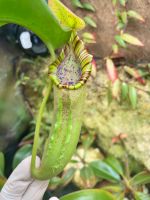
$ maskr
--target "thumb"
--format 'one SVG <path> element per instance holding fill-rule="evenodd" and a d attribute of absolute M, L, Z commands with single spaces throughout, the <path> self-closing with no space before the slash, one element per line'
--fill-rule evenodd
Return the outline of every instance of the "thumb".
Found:
<path fill-rule="evenodd" d="M 31 157 L 28 157 L 20 163 L 12 173 L 2 189 L 0 195 L 0 200 L 20 200 L 22 196 L 29 186 L 33 181 L 33 179 L 30 174 L 30 169 Z M 37 156 L 36 161 L 36 165 L 39 166 L 40 162 L 40 160 Z"/>

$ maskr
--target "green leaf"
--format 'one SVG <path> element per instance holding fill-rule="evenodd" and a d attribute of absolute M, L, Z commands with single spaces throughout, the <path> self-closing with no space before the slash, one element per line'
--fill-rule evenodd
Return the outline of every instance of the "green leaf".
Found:
<path fill-rule="evenodd" d="M 117 25 L 117 30 L 123 30 L 125 26 L 125 25 L 121 20 Z"/>
<path fill-rule="evenodd" d="M 83 6 L 80 1 L 81 0 L 71 0 L 71 1 L 73 5 L 74 6 L 78 8 L 83 8 Z"/>
<path fill-rule="evenodd" d="M 137 38 L 127 33 L 125 33 L 121 35 L 121 38 L 126 42 L 130 44 L 143 47 L 144 46 L 142 42 Z"/>
<path fill-rule="evenodd" d="M 117 44 L 113 44 L 112 46 L 113 52 L 114 54 L 118 54 L 119 50 L 119 48 Z"/>
<path fill-rule="evenodd" d="M 85 32 L 82 34 L 83 40 L 85 43 L 96 43 L 96 41 L 94 35 L 88 32 Z"/>
<path fill-rule="evenodd" d="M 87 149 L 91 146 L 95 139 L 95 135 L 94 134 L 90 134 L 85 138 L 84 139 L 82 142 L 84 148 Z"/>
<path fill-rule="evenodd" d="M 59 177 L 55 177 L 51 178 L 49 183 L 50 185 L 50 187 L 54 188 L 59 186 L 63 187 L 67 185 L 72 179 L 75 173 L 76 169 L 72 167 L 73 168 L 71 168 L 66 171 L 65 172 L 61 178 Z"/>
<path fill-rule="evenodd" d="M 125 195 L 124 190 L 122 193 L 117 196 L 117 200 L 125 200 Z"/>
<path fill-rule="evenodd" d="M 115 198 L 108 192 L 103 190 L 95 189 L 90 189 L 88 190 L 83 190 L 72 193 L 64 196 L 59 199 L 61 200 L 115 200 Z"/>
<path fill-rule="evenodd" d="M 139 20 L 143 22 L 145 22 L 145 20 L 140 14 L 135 11 L 131 10 L 130 9 L 127 13 L 129 17 Z"/>
<path fill-rule="evenodd" d="M 135 195 L 135 200 L 150 200 L 150 196 L 147 194 L 145 194 L 141 192 L 136 192 Z"/>
<path fill-rule="evenodd" d="M 113 5 L 116 6 L 117 2 L 117 0 L 112 0 Z"/>
<path fill-rule="evenodd" d="M 118 10 L 115 10 L 115 14 L 118 19 L 119 20 L 120 20 L 121 14 L 120 10 L 116 9 Z"/>
<path fill-rule="evenodd" d="M 121 5 L 124 6 L 126 6 L 126 0 L 119 0 Z"/>
<path fill-rule="evenodd" d="M 73 177 L 75 173 L 76 169 L 72 167 L 73 168 L 68 169 L 65 173 L 62 178 L 63 182 L 66 182 L 64 183 L 68 182 L 67 183 L 70 182 Z"/>
<path fill-rule="evenodd" d="M 141 172 L 137 174 L 132 178 L 130 182 L 131 182 L 131 184 L 136 186 L 139 185 L 144 185 L 150 183 L 150 173 L 145 171 L 144 171 L 142 172 Z"/>
<path fill-rule="evenodd" d="M 72 30 L 79 30 L 84 28 L 85 26 L 85 25 L 84 21 L 73 13 L 69 9 L 64 6 L 66 5 L 62 4 L 59 0 L 49 0 L 48 3 L 53 12 L 53 13 L 59 21 L 60 23 L 63 27 L 68 29 L 68 28 Z"/>
<path fill-rule="evenodd" d="M 15 154 L 13 161 L 13 170 L 22 160 L 31 155 L 32 149 L 32 145 L 28 144 L 29 145 L 26 145 L 19 149 Z"/>
<path fill-rule="evenodd" d="M 95 12 L 95 9 L 91 3 L 83 2 L 85 3 L 82 3 L 83 8 L 90 11 Z"/>
<path fill-rule="evenodd" d="M 124 101 L 128 96 L 129 88 L 127 83 L 123 82 L 121 88 L 121 96 Z"/>
<path fill-rule="evenodd" d="M 112 182 L 119 182 L 121 180 L 120 177 L 113 168 L 106 163 L 102 161 L 98 160 L 100 161 L 95 161 L 90 163 L 91 168 L 92 167 L 94 172 L 97 177 L 100 177 L 104 179 L 108 180 Z"/>
<path fill-rule="evenodd" d="M 121 13 L 120 10 L 116 9 L 118 10 L 115 10 L 115 14 L 118 19 L 119 21 L 121 17 Z"/>
<path fill-rule="evenodd" d="M 129 87 L 129 98 L 133 109 L 135 109 L 137 105 L 137 92 L 135 88 L 136 87 L 130 86 Z"/>
<path fill-rule="evenodd" d="M 0 152 L 0 176 L 4 176 L 4 170 L 5 164 L 5 160 L 3 152 Z"/>
<path fill-rule="evenodd" d="M 120 162 L 113 156 L 110 156 L 105 159 L 104 160 L 107 164 L 113 168 L 118 174 L 123 175 L 124 171 L 123 173 L 123 168 Z"/>
<path fill-rule="evenodd" d="M 94 173 L 91 167 L 87 166 L 84 167 L 80 170 L 80 174 L 81 178 L 87 180 L 85 179 L 89 179 L 94 176 Z"/>
<path fill-rule="evenodd" d="M 125 195 L 124 191 L 124 187 L 122 183 L 120 184 L 107 185 L 103 187 L 100 188 L 109 192 L 110 192 L 110 193 L 115 195 L 116 200 L 123 200 Z"/>
<path fill-rule="evenodd" d="M 61 184 L 62 183 L 62 179 L 58 177 L 55 177 L 51 178 L 49 183 L 53 188 L 53 186 L 57 186 Z"/>
<path fill-rule="evenodd" d="M 120 35 L 116 35 L 115 38 L 115 39 L 120 46 L 126 48 L 126 46 L 127 46 L 125 42 Z"/>
<path fill-rule="evenodd" d="M 6 24 L 7 23 L 0 22 L 0 27 Z"/>
<path fill-rule="evenodd" d="M 80 171 L 80 176 L 83 182 L 85 188 L 92 188 L 94 183 L 95 186 L 96 179 L 95 175 L 91 167 L 90 166 L 87 166 L 83 167 Z"/>
<path fill-rule="evenodd" d="M 127 12 L 125 11 L 121 13 L 121 18 L 123 23 L 126 24 L 127 24 L 127 20 L 128 22 L 127 17 Z"/>
<path fill-rule="evenodd" d="M 117 184 L 118 185 L 109 185 L 102 187 L 103 190 L 107 190 L 108 192 L 115 193 L 121 193 L 123 189 L 121 185 Z"/>
<path fill-rule="evenodd" d="M 89 16 L 85 16 L 87 17 L 84 17 L 84 20 L 86 23 L 87 24 L 94 28 L 98 27 L 97 26 L 96 22 Z"/>
<path fill-rule="evenodd" d="M 32 31 L 41 38 L 43 42 L 47 45 L 49 49 L 53 49 L 52 48 L 56 49 L 60 47 L 68 41 L 70 37 L 71 33 L 72 32 L 64 30 L 60 23 L 58 18 L 57 20 L 52 11 L 45 2 L 46 1 L 40 0 L 20 0 L 22 1 L 14 0 L 0 0 L 0 24 L 9 23 L 13 23 L 18 24 L 27 28 Z"/>

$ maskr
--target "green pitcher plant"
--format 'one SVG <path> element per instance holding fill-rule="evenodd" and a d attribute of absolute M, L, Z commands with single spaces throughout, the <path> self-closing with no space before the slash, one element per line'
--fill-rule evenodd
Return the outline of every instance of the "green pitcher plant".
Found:
<path fill-rule="evenodd" d="M 86 51 L 83 43 L 75 33 L 72 33 L 70 40 L 66 46 L 65 46 L 60 55 L 51 65 L 49 71 L 49 76 L 54 84 L 54 110 L 52 127 L 50 135 L 46 142 L 40 168 L 35 168 L 35 163 L 39 133 L 39 127 L 37 127 L 33 148 L 32 166 L 31 168 L 33 176 L 38 179 L 44 180 L 55 176 L 60 173 L 71 158 L 74 152 L 78 142 L 81 128 L 82 116 L 84 104 L 86 93 L 86 86 L 85 84 L 90 75 L 92 64 L 92 56 L 88 54 L 87 49 Z M 47 103 L 45 99 L 44 104 Z"/>
<path fill-rule="evenodd" d="M 85 48 L 83 43 L 77 35 L 77 31 L 84 28 L 84 21 L 75 15 L 58 0 L 49 0 L 48 4 L 43 0 L 0 0 L 0 24 L 1 26 L 8 23 L 16 23 L 29 29 L 39 36 L 41 39 L 47 46 L 51 54 L 51 61 L 52 63 L 49 68 L 49 75 L 50 82 L 45 95 L 38 114 L 36 124 L 34 141 L 32 154 L 31 171 L 33 177 L 42 180 L 48 179 L 60 173 L 71 158 L 76 148 L 78 141 L 81 129 L 83 108 L 86 95 L 86 82 L 90 76 L 92 65 L 92 57 Z M 50 137 L 46 140 L 41 161 L 40 167 L 36 168 L 35 163 L 38 147 L 40 129 L 43 112 L 50 94 L 52 87 L 54 92 L 54 103 L 53 120 Z M 65 46 L 56 60 L 55 49 L 63 46 L 65 43 Z"/>

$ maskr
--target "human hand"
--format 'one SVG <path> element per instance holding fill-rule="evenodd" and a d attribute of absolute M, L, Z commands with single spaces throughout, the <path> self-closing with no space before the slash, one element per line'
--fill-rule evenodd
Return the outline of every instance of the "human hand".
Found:
<path fill-rule="evenodd" d="M 30 168 L 31 161 L 31 157 L 32 156 L 28 157 L 21 162 L 12 173 L 5 184 L 1 191 L 0 196 L 0 200 L 42 200 L 44 194 L 47 188 L 49 181 L 50 180 L 42 181 L 36 180 L 31 177 Z M 40 163 L 40 160 L 37 156 L 36 161 L 36 167 L 39 167 Z M 58 198 L 54 197 L 53 197 L 48 200 L 59 200 Z"/>

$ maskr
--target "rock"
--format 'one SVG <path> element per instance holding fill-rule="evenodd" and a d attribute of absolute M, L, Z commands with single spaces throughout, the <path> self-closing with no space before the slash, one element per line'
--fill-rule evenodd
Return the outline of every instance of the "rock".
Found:
<path fill-rule="evenodd" d="M 108 79 L 105 71 L 101 69 L 97 71 L 97 75 L 95 79 L 91 78 L 88 84 L 88 94 L 86 103 L 85 107 L 84 120 L 84 125 L 87 129 L 95 132 L 98 136 L 98 144 L 105 152 L 113 154 L 120 158 L 124 155 L 125 151 L 134 158 L 138 161 L 146 166 L 146 168 L 150 170 L 150 133 L 149 135 L 150 129 L 150 96 L 144 92 L 142 90 L 146 90 L 149 91 L 150 87 L 150 81 L 144 86 L 139 85 L 137 86 L 143 89 L 138 92 L 138 102 L 137 109 L 133 109 L 127 104 L 129 103 L 124 103 L 120 104 L 114 100 L 110 105 L 108 105 L 107 94 L 107 83 Z M 112 141 L 113 138 L 118 136 L 121 134 L 126 134 L 127 138 L 123 140 L 123 146 L 121 141 L 117 144 L 113 144 Z"/>
<path fill-rule="evenodd" d="M 28 112 L 25 105 L 24 100 L 20 91 L 19 88 L 16 89 L 15 77 L 13 75 L 13 60 L 16 56 L 20 55 L 20 52 L 7 42 L 1 36 L 0 43 L 0 61 L 1 59 L 0 68 L 0 151 L 3 151 L 8 145 L 13 143 L 17 141 L 19 139 L 26 129 L 30 120 Z"/>

